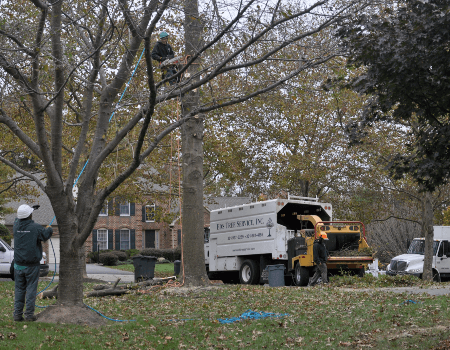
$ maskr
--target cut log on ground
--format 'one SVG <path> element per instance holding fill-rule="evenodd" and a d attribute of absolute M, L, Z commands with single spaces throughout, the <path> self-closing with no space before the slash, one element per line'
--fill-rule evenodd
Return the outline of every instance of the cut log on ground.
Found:
<path fill-rule="evenodd" d="M 86 297 L 99 297 L 111 295 L 122 295 L 128 293 L 129 293 L 129 291 L 125 289 L 121 289 L 117 288 L 115 289 L 106 289 L 93 291 L 86 294 Z"/>
<path fill-rule="evenodd" d="M 120 280 L 120 278 L 116 280 L 113 286 L 109 285 L 96 285 L 93 287 L 94 291 L 90 292 L 85 295 L 87 297 L 99 297 L 111 295 L 122 295 L 127 293 L 131 290 L 140 289 L 157 285 L 163 285 L 170 281 L 175 280 L 177 276 L 170 276 L 172 277 L 164 278 L 152 279 L 137 283 L 133 283 L 125 285 L 117 286 Z"/>
<path fill-rule="evenodd" d="M 53 289 L 44 291 L 40 296 L 41 299 L 53 298 L 53 297 L 57 299 L 58 297 L 58 291 L 57 293 L 58 287 L 60 285 L 56 285 Z"/>
<path fill-rule="evenodd" d="M 172 280 L 176 280 L 176 276 L 171 276 L 171 277 L 156 279 L 154 279 L 148 280 L 131 285 L 132 290 L 133 289 L 137 287 L 144 287 L 148 286 L 161 285 L 166 283 Z"/>

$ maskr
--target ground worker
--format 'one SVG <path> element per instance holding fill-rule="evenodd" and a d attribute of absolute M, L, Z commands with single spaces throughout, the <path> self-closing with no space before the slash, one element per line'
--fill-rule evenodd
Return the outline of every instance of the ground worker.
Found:
<path fill-rule="evenodd" d="M 35 321 L 36 317 L 34 314 L 38 283 L 40 271 L 40 261 L 42 258 L 42 242 L 46 241 L 52 236 L 53 230 L 50 226 L 44 227 L 36 223 L 32 219 L 32 213 L 37 206 L 33 208 L 25 204 L 21 204 L 17 211 L 17 218 L 14 223 L 13 229 L 14 237 L 14 272 L 15 286 L 14 321 Z M 25 319 L 23 316 L 23 311 L 26 299 Z"/>
<path fill-rule="evenodd" d="M 160 40 L 156 44 L 153 49 L 151 55 L 153 59 L 161 63 L 162 63 L 166 60 L 174 58 L 174 52 L 168 41 L 169 34 L 164 31 L 159 34 Z M 168 66 L 162 67 L 163 72 L 162 79 L 169 78 L 177 73 L 176 65 L 170 65 Z M 177 79 L 173 79 L 169 81 L 170 86 L 177 83 Z"/>
<path fill-rule="evenodd" d="M 328 240 L 327 233 L 320 233 L 319 238 L 314 241 L 313 248 L 313 260 L 317 267 L 316 271 L 309 284 L 311 286 L 315 285 L 320 275 L 322 279 L 322 283 L 328 283 L 327 272 L 327 267 L 326 263 L 328 259 L 328 252 L 324 244 L 324 240 Z"/>

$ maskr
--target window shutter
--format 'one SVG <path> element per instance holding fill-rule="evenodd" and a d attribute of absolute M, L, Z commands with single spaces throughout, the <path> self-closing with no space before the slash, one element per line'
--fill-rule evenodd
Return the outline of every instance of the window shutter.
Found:
<path fill-rule="evenodd" d="M 135 203 L 133 202 L 131 203 L 130 204 L 130 216 L 135 216 Z"/>
<path fill-rule="evenodd" d="M 120 250 L 120 230 L 115 230 L 115 250 Z"/>
<path fill-rule="evenodd" d="M 92 237 L 92 244 L 93 248 L 92 250 L 94 253 L 97 249 L 97 230 L 93 230 Z"/>
<path fill-rule="evenodd" d="M 178 245 L 182 244 L 181 243 L 181 229 L 178 229 L 177 231 Z"/>
<path fill-rule="evenodd" d="M 142 208 L 142 222 L 145 222 L 146 220 L 146 207 L 143 203 Z"/>
<path fill-rule="evenodd" d="M 135 249 L 135 230 L 133 229 L 131 230 L 130 231 L 130 249 Z"/>
<path fill-rule="evenodd" d="M 113 216 L 114 214 L 114 208 L 113 204 L 114 204 L 113 200 L 110 200 L 108 203 L 108 214 L 109 216 Z"/>
<path fill-rule="evenodd" d="M 113 250 L 113 231 L 112 229 L 108 229 L 108 248 L 109 250 Z"/>

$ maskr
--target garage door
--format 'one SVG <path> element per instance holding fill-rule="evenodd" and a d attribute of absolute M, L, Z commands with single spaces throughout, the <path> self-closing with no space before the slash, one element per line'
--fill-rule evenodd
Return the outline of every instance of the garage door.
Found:
<path fill-rule="evenodd" d="M 55 257 L 56 259 L 56 263 L 60 264 L 60 238 L 58 237 L 53 237 L 52 236 L 51 241 L 52 244 L 50 244 L 50 240 L 48 241 L 49 243 L 49 253 L 48 260 L 49 264 L 55 263 Z M 53 251 L 52 249 L 52 245 L 53 243 Z M 54 249 L 54 254 L 53 252 Z"/>

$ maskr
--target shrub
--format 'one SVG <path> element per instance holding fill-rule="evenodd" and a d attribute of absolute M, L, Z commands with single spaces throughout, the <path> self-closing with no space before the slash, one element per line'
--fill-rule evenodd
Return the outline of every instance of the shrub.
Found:
<path fill-rule="evenodd" d="M 147 256 L 153 256 L 157 258 L 160 257 L 162 257 L 162 254 L 160 249 L 152 248 L 146 248 L 140 251 L 140 255 Z"/>
<path fill-rule="evenodd" d="M 93 252 L 88 253 L 87 257 L 90 259 L 90 262 L 95 263 L 99 263 L 98 256 L 98 252 L 96 251 L 94 252 Z M 112 252 L 111 250 L 100 250 L 100 254 Z"/>
<path fill-rule="evenodd" d="M 140 253 L 141 255 L 146 256 L 153 256 L 157 258 L 161 257 L 172 262 L 176 260 L 181 260 L 181 249 L 179 246 L 178 248 L 172 249 L 165 249 L 147 248 L 143 249 Z"/>
<path fill-rule="evenodd" d="M 100 263 L 101 263 L 106 266 L 116 266 L 119 259 L 117 255 L 111 252 L 107 252 L 109 253 L 101 253 L 100 256 Z"/>
<path fill-rule="evenodd" d="M 97 252 L 91 252 L 87 254 L 87 257 L 91 263 L 98 263 L 98 256 Z"/>
<path fill-rule="evenodd" d="M 112 251 L 111 253 L 116 255 L 117 256 L 119 261 L 125 261 L 127 260 L 127 256 L 126 252 L 122 251 Z"/>
<path fill-rule="evenodd" d="M 125 251 L 127 255 L 127 259 L 129 259 L 138 254 L 139 254 L 139 250 L 137 249 L 130 249 Z"/>

